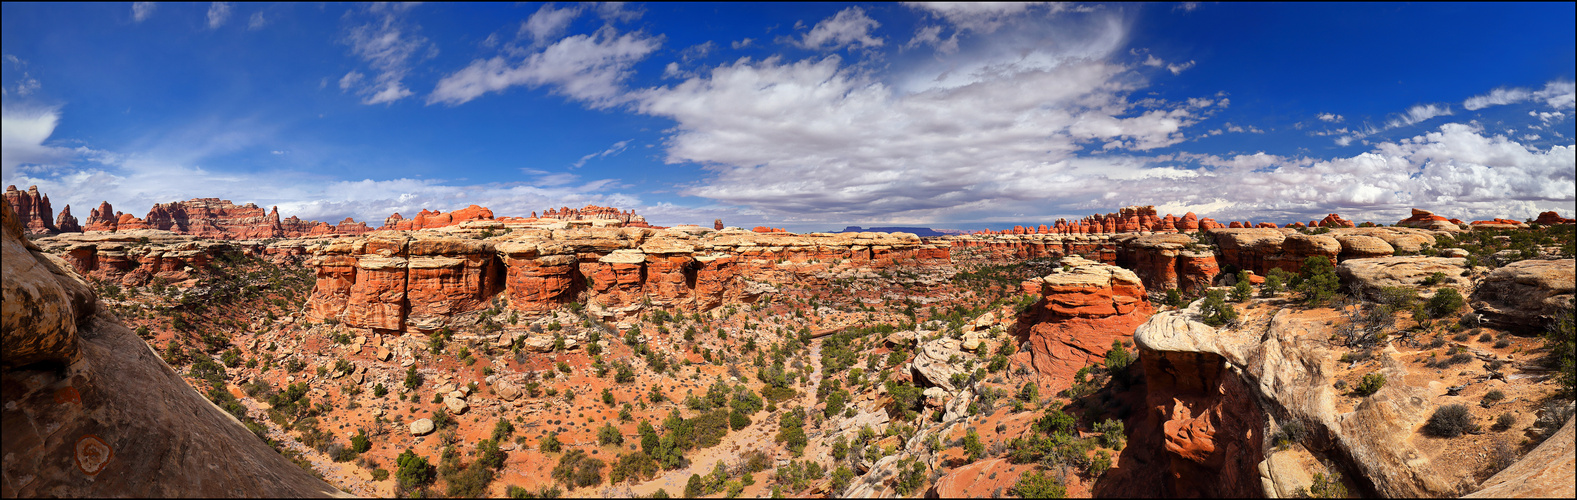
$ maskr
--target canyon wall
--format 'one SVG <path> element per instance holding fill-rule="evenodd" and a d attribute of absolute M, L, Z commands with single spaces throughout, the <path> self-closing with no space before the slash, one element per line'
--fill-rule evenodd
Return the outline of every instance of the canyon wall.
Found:
<path fill-rule="evenodd" d="M 1076 256 L 1062 258 L 1063 267 L 1046 276 L 1027 280 L 1021 284 L 1022 291 L 1042 296 L 1021 318 L 1021 324 L 1028 325 L 1017 332 L 1027 347 L 1030 364 L 1039 375 L 1039 384 L 1053 393 L 1069 387 L 1075 372 L 1084 367 L 1101 362 L 1115 340 L 1129 338 L 1136 327 L 1154 312 L 1142 282 L 1134 272 L 1118 267 L 1099 263 Z"/>
<path fill-rule="evenodd" d="M 747 302 L 794 277 L 852 268 L 884 268 L 898 265 L 950 266 L 948 246 L 928 244 L 909 233 L 806 234 L 717 231 L 691 226 L 659 230 L 648 228 L 570 228 L 561 221 L 549 228 L 516 223 L 507 237 L 480 238 L 479 231 L 493 231 L 498 223 L 464 224 L 447 231 L 392 231 L 312 246 L 311 265 L 317 269 L 318 281 L 308 305 L 311 320 L 333 319 L 352 327 L 389 331 L 433 331 L 487 307 L 497 298 L 509 310 L 533 313 L 550 310 L 580 299 L 584 291 L 589 313 L 617 318 L 649 307 L 702 311 L 730 302 Z"/>

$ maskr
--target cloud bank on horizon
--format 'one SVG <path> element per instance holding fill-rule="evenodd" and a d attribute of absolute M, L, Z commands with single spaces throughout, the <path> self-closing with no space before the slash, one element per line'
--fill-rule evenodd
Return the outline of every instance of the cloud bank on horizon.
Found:
<path fill-rule="evenodd" d="M 210 196 L 279 207 L 283 213 L 333 222 L 348 216 L 378 224 L 389 213 L 483 205 L 502 215 L 593 204 L 635 209 L 656 224 L 725 222 L 818 231 L 853 225 L 919 225 L 975 229 L 1074 218 L 1138 203 L 1225 220 L 1307 221 L 1335 211 L 1351 219 L 1395 222 L 1414 206 L 1465 219 L 1526 218 L 1550 209 L 1569 217 L 1577 206 L 1577 113 L 1572 5 L 1455 6 L 1025 4 L 713 5 L 548 4 L 523 6 L 383 4 L 317 7 L 293 4 L 129 5 L 8 5 L 4 6 L 3 184 L 38 185 L 58 206 L 72 204 L 79 217 L 103 200 L 138 216 L 154 203 Z M 1489 15 L 1549 25 L 1463 36 L 1448 43 L 1414 35 L 1476 22 Z"/>

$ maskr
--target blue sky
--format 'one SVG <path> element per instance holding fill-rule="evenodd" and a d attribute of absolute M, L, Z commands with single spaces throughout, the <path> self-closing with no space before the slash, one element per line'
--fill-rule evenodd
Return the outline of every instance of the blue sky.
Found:
<path fill-rule="evenodd" d="M 283 214 L 334 222 L 348 216 L 378 224 L 389 214 L 485 205 L 501 216 L 592 204 L 636 209 L 655 224 L 769 225 L 803 231 L 886 224 L 975 229 L 1050 222 L 1140 204 L 1222 220 L 1305 221 L 1336 212 L 1350 219 L 1395 222 L 1413 206 L 1464 219 L 1525 218 L 1550 209 L 1569 217 L 1577 206 L 1577 137 L 1573 84 L 1577 54 L 1574 4 L 714 4 L 3 4 L 3 184 L 35 185 L 81 218 L 102 200 L 141 217 L 152 204 L 208 196 L 279 207 Z"/>

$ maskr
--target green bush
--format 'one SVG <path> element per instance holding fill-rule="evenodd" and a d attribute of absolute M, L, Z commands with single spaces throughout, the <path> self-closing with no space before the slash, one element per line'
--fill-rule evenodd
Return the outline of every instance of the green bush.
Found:
<path fill-rule="evenodd" d="M 1465 304 L 1465 300 L 1455 288 L 1440 288 L 1435 294 L 1427 303 L 1426 308 L 1430 317 L 1435 318 L 1440 318 L 1453 314 L 1462 308 Z"/>
<path fill-rule="evenodd" d="M 430 484 L 435 478 L 434 469 L 425 458 L 415 454 L 412 450 L 406 449 L 396 460 L 398 466 L 396 477 L 400 487 L 411 489 Z"/>
<path fill-rule="evenodd" d="M 570 488 L 598 486 L 602 483 L 602 469 L 606 466 L 603 461 L 588 456 L 583 450 L 575 449 L 564 454 L 551 472 L 551 476 Z"/>
<path fill-rule="evenodd" d="M 1383 387 L 1386 382 L 1386 377 L 1381 373 L 1376 372 L 1364 375 L 1361 381 L 1354 390 L 1359 396 L 1368 396 L 1374 394 Z"/>
<path fill-rule="evenodd" d="M 1066 488 L 1058 478 L 1049 474 L 1042 474 L 1038 469 L 1022 474 L 1013 489 L 1013 494 L 1017 495 L 1022 498 L 1066 498 Z"/>
<path fill-rule="evenodd" d="M 561 449 L 561 444 L 557 437 L 557 432 L 550 432 L 539 438 L 539 443 L 538 447 L 541 452 L 546 453 L 558 453 Z"/>
<path fill-rule="evenodd" d="M 1423 429 L 1430 434 L 1439 437 L 1453 438 L 1466 433 L 1477 431 L 1478 427 L 1473 421 L 1470 411 L 1466 406 L 1458 404 L 1452 404 L 1437 408 L 1431 416 Z"/>
<path fill-rule="evenodd" d="M 1212 290 L 1207 293 L 1205 300 L 1200 308 L 1201 314 L 1201 321 L 1210 326 L 1217 327 L 1231 323 L 1237 319 L 1238 314 L 1234 307 L 1226 303 L 1224 291 L 1219 290 Z"/>
<path fill-rule="evenodd" d="M 1306 305 L 1312 307 L 1321 305 L 1333 298 L 1339 289 L 1340 284 L 1333 265 L 1328 258 L 1316 255 L 1308 257 L 1303 263 L 1296 289 L 1302 293 Z"/>

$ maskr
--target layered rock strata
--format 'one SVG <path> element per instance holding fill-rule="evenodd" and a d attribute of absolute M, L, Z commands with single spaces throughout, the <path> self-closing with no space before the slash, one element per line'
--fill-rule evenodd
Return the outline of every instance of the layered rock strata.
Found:
<path fill-rule="evenodd" d="M 586 300 L 591 311 L 613 317 L 648 307 L 702 311 L 729 302 L 749 300 L 772 289 L 751 279 L 772 272 L 815 272 L 838 268 L 883 268 L 896 265 L 949 266 L 949 247 L 925 243 L 910 233 L 787 234 L 713 230 L 692 226 L 659 230 L 648 228 L 568 228 L 561 220 L 551 224 L 509 223 L 515 231 L 507 237 L 476 239 L 478 232 L 492 229 L 484 224 L 462 225 L 438 231 L 378 232 L 367 237 L 314 245 L 309 263 L 317 269 L 318 283 L 308 304 L 310 318 L 320 320 L 334 318 L 351 327 L 388 331 L 430 331 L 459 320 L 499 299 L 511 310 L 532 313 L 550 310 L 577 300 Z"/>
<path fill-rule="evenodd" d="M 1577 284 L 1577 259 L 1557 260 L 1525 260 L 1512 263 L 1495 270 L 1485 277 L 1470 297 L 1470 303 L 1476 313 L 1482 315 L 1488 326 L 1528 334 L 1541 334 L 1558 312 L 1574 307 L 1574 288 Z"/>
<path fill-rule="evenodd" d="M 1029 327 L 1018 333 L 1028 345 L 1028 354 L 1032 366 L 1039 375 L 1041 385 L 1055 392 L 1067 388 L 1076 370 L 1103 360 L 1114 340 L 1127 338 L 1154 310 L 1146 295 L 1144 283 L 1131 271 L 1074 256 L 1062 258 L 1063 267 L 1046 276 L 1024 281 L 1021 286 L 1025 292 L 1037 294 L 1043 297 L 1026 312 Z"/>
<path fill-rule="evenodd" d="M 0 492 L 4 497 L 98 497 L 249 496 L 302 497 L 345 496 L 340 491 L 282 457 L 231 416 L 194 391 L 141 340 L 98 303 L 90 288 L 62 262 L 27 244 L 23 227 L 6 204 L 3 210 L 4 362 L 0 369 L 0 386 L 5 402 L 0 452 L 5 456 Z"/>
<path fill-rule="evenodd" d="M 59 231 L 50 216 L 52 210 L 48 196 L 40 193 L 36 185 L 29 187 L 27 191 L 19 191 L 15 185 L 7 186 L 3 195 L 7 204 L 11 209 L 26 233 L 31 234 L 51 234 Z"/>

